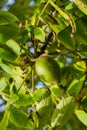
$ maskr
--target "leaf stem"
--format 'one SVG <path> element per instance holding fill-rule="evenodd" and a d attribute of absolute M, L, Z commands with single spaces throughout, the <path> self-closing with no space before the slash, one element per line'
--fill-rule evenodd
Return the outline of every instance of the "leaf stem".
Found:
<path fill-rule="evenodd" d="M 42 16 L 46 9 L 49 4 L 49 0 L 45 5 L 41 12 L 37 21 L 36 26 L 38 26 L 40 19 L 41 15 Z"/>
<path fill-rule="evenodd" d="M 17 91 L 16 94 L 18 94 L 18 93 L 22 87 L 24 83 L 25 82 L 27 77 L 28 77 L 29 73 L 25 76 L 25 77 L 23 81 Z"/>

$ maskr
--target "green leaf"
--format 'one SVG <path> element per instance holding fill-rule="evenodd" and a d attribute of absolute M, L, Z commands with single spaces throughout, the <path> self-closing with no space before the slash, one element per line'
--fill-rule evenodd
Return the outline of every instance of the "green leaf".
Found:
<path fill-rule="evenodd" d="M 5 11 L 0 11 L 0 25 L 8 25 L 6 24 L 12 23 L 18 21 L 18 18 L 16 16 L 9 12 Z"/>
<path fill-rule="evenodd" d="M 33 122 L 32 121 L 28 119 L 28 115 L 22 111 L 17 108 L 12 108 L 10 111 L 10 121 L 15 125 L 18 127 L 23 128 L 31 128 L 33 126 Z"/>
<path fill-rule="evenodd" d="M 18 87 L 20 89 L 17 96 L 18 96 L 19 99 L 14 103 L 18 106 L 26 106 L 31 105 L 35 102 L 33 98 L 31 93 L 30 92 L 26 87 L 27 86 L 23 85 L 21 87 L 21 84 L 24 82 L 23 79 L 21 83 L 21 80 L 21 79 L 17 79 L 20 80 L 20 81 L 18 81 L 20 85 L 19 86 L 17 84 L 16 88 L 18 91 Z M 16 85 L 16 84 L 15 83 L 15 85 Z"/>
<path fill-rule="evenodd" d="M 78 71 L 86 72 L 86 63 L 83 61 L 80 61 L 76 62 L 76 64 L 74 64 L 75 69 L 80 70 Z"/>
<path fill-rule="evenodd" d="M 62 89 L 57 86 L 59 85 L 52 85 L 51 87 L 51 91 L 52 95 L 56 97 L 56 98 L 62 94 L 63 92 L 63 90 Z"/>
<path fill-rule="evenodd" d="M 54 24 L 54 25 L 49 22 L 48 22 L 51 29 L 57 34 L 65 28 L 63 25 L 58 25 Z"/>
<path fill-rule="evenodd" d="M 75 101 L 73 97 L 69 96 L 71 97 L 63 98 L 56 107 L 56 109 L 54 111 L 53 116 L 52 114 L 51 126 L 54 127 L 56 126 L 61 127 L 67 123 L 67 122 L 70 118 L 74 110 L 75 105 Z"/>
<path fill-rule="evenodd" d="M 68 87 L 67 91 L 71 94 L 76 95 L 78 95 L 81 90 L 83 86 L 84 81 L 85 81 L 86 76 L 85 72 L 86 74 L 86 65 L 85 61 L 79 61 L 75 63 L 72 71 L 73 79 L 68 86 Z"/>
<path fill-rule="evenodd" d="M 67 22 L 71 25 L 72 29 L 72 33 L 75 33 L 76 31 L 76 26 L 73 18 L 69 13 L 64 10 L 64 11 L 59 7 L 51 0 L 49 0 L 49 2 L 61 15 L 66 21 L 67 19 Z"/>
<path fill-rule="evenodd" d="M 7 84 L 6 79 L 4 77 L 0 79 L 0 91 L 2 91 L 6 88 Z"/>
<path fill-rule="evenodd" d="M 41 41 L 41 42 L 45 42 L 45 33 L 43 29 L 39 27 L 37 27 L 37 29 L 36 27 L 34 31 L 35 37 L 35 38 Z"/>
<path fill-rule="evenodd" d="M 9 119 L 9 112 L 7 110 L 4 114 L 4 115 L 0 123 L 0 130 L 7 130 L 8 121 Z"/>
<path fill-rule="evenodd" d="M 61 45 L 62 43 L 66 48 L 74 50 L 72 49 L 75 49 L 75 42 L 73 37 L 71 37 L 71 35 L 70 28 L 69 28 L 65 30 L 60 32 L 61 33 L 59 33 L 57 38 Z"/>
<path fill-rule="evenodd" d="M 43 3 L 47 2 L 47 0 L 41 0 L 41 3 Z"/>
<path fill-rule="evenodd" d="M 87 45 L 80 43 L 82 44 L 78 44 L 78 50 L 84 50 L 81 52 L 77 52 L 80 57 L 82 57 L 87 58 L 87 48 L 86 50 L 87 46 Z M 85 41 L 85 43 L 86 43 L 86 42 Z"/>
<path fill-rule="evenodd" d="M 39 125 L 39 120 L 37 115 L 33 110 L 32 113 L 32 117 L 35 123 L 35 125 L 38 129 Z"/>
<path fill-rule="evenodd" d="M 77 44 L 81 44 L 79 43 L 86 45 L 87 45 L 87 32 L 86 27 L 87 29 L 87 23 L 86 25 L 87 21 L 87 18 L 86 17 L 82 17 L 81 19 L 76 22 L 76 28 L 77 26 L 75 37 L 78 42 Z"/>
<path fill-rule="evenodd" d="M 67 6 L 65 8 L 66 10 L 73 13 L 74 12 L 78 9 L 77 8 L 75 4 L 71 2 L 72 3 L 67 4 Z"/>
<path fill-rule="evenodd" d="M 40 100 L 45 98 L 51 95 L 50 94 L 50 93 L 47 89 L 43 88 L 39 88 L 41 89 L 37 89 L 34 94 L 33 97 L 34 100 L 36 101 L 40 101 Z"/>
<path fill-rule="evenodd" d="M 75 113 L 79 120 L 86 126 L 87 126 L 87 113 L 85 111 L 81 110 L 76 110 Z"/>
<path fill-rule="evenodd" d="M 72 0 L 78 7 L 83 13 L 87 15 L 87 2 L 84 2 L 84 0 Z"/>
<path fill-rule="evenodd" d="M 54 108 L 51 97 L 48 97 L 44 99 L 39 102 L 36 103 L 36 110 L 38 114 L 40 119 L 43 121 L 44 121 L 49 124 L 50 124 L 51 118 L 53 111 L 53 106 Z"/>
<path fill-rule="evenodd" d="M 72 74 L 69 72 L 73 69 L 71 67 L 67 66 L 68 67 L 63 67 L 61 71 L 61 83 L 64 87 L 68 85 L 67 84 L 71 81 L 72 77 Z"/>
<path fill-rule="evenodd" d="M 0 42 L 4 42 L 10 39 L 14 39 L 17 38 L 17 37 L 19 33 L 19 28 L 17 24 L 15 23 L 9 23 L 11 24 L 4 25 L 0 25 Z"/>
<path fill-rule="evenodd" d="M 85 75 L 81 76 L 81 77 L 77 79 L 73 79 L 69 85 L 67 90 L 70 94 L 77 95 L 78 95 L 81 90 L 83 86 L 83 84 L 85 80 L 86 75 Z"/>
<path fill-rule="evenodd" d="M 35 10 L 32 17 L 31 18 L 31 25 L 35 26 L 36 22 L 38 18 L 39 13 L 39 9 L 38 8 L 36 9 Z"/>
<path fill-rule="evenodd" d="M 6 106 L 6 110 L 8 108 L 10 104 L 12 104 L 20 98 L 15 94 L 12 94 L 10 98 L 7 102 Z"/>
<path fill-rule="evenodd" d="M 15 75 L 15 73 L 10 67 L 3 63 L 0 63 L 0 67 L 7 73 L 11 75 Z"/>
<path fill-rule="evenodd" d="M 6 50 L 2 48 L 0 48 L 0 58 L 1 58 L 6 61 L 10 62 L 14 62 L 14 61 L 16 57 L 10 53 Z"/>
<path fill-rule="evenodd" d="M 21 49 L 18 43 L 11 39 L 12 40 L 8 40 L 5 44 L 17 55 L 20 55 L 21 53 Z"/>
<path fill-rule="evenodd" d="M 29 95 L 25 93 L 26 94 L 20 94 L 18 95 L 19 99 L 14 103 L 18 106 L 26 106 L 31 105 L 35 102 L 34 101 L 31 95 Z"/>

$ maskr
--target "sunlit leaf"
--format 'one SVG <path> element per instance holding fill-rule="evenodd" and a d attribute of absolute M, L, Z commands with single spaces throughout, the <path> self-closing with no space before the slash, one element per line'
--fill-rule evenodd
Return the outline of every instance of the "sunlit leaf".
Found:
<path fill-rule="evenodd" d="M 13 70 L 7 65 L 3 63 L 0 63 L 0 67 L 7 73 L 11 75 L 14 75 L 15 74 Z"/>
<path fill-rule="evenodd" d="M 80 61 L 76 62 L 76 64 L 74 64 L 75 69 L 80 70 L 78 71 L 86 72 L 86 63 L 83 61 Z"/>
<path fill-rule="evenodd" d="M 7 86 L 6 79 L 4 77 L 0 79 L 0 91 L 3 91 L 6 87 Z"/>
<path fill-rule="evenodd" d="M 17 95 L 16 94 L 12 94 L 6 105 L 6 108 L 8 108 L 10 104 L 12 104 L 19 99 Z"/>
<path fill-rule="evenodd" d="M 0 123 L 0 130 L 7 130 L 8 121 L 9 119 L 9 112 L 7 110 L 4 114 L 4 115 Z"/>
<path fill-rule="evenodd" d="M 83 124 L 87 126 L 87 113 L 85 111 L 81 110 L 76 110 L 75 113 L 78 118 Z"/>
<path fill-rule="evenodd" d="M 52 85 L 51 88 L 52 95 L 56 97 L 56 98 L 62 94 L 63 92 L 63 90 L 56 85 Z"/>
<path fill-rule="evenodd" d="M 30 92 L 26 87 L 25 85 L 22 85 L 24 81 L 24 80 L 19 77 L 18 80 L 17 82 L 16 80 L 15 87 L 15 88 L 18 94 L 17 97 L 18 95 L 18 100 L 14 103 L 18 106 L 26 106 L 31 105 L 35 102 L 33 98 L 31 93 Z M 18 76 L 17 75 L 17 77 L 18 77 Z M 18 84 L 18 85 L 17 86 L 17 84 Z M 13 91 L 14 91 L 14 90 L 13 89 Z"/>
<path fill-rule="evenodd" d="M 51 126 L 54 127 L 56 126 L 61 127 L 66 124 L 66 123 L 70 118 L 74 110 L 75 105 L 75 101 L 73 97 L 66 97 L 68 98 L 63 98 L 56 107 L 56 109 L 54 111 L 53 116 L 52 114 Z"/>
<path fill-rule="evenodd" d="M 5 43 L 16 55 L 20 55 L 21 54 L 21 50 L 19 49 L 21 49 L 18 43 L 13 40 L 9 40 Z"/>
<path fill-rule="evenodd" d="M 29 95 L 25 93 L 26 94 L 19 94 L 18 97 L 19 98 L 15 103 L 16 105 L 21 106 L 26 106 L 31 105 L 35 102 L 34 101 L 31 95 Z"/>
<path fill-rule="evenodd" d="M 50 23 L 49 24 L 50 28 L 57 34 L 65 28 L 66 27 L 64 27 L 61 25 L 54 25 Z"/>
<path fill-rule="evenodd" d="M 37 28 L 36 27 L 34 32 L 35 34 L 35 38 L 41 41 L 41 42 L 45 42 L 45 33 L 43 29 L 38 27 Z"/>

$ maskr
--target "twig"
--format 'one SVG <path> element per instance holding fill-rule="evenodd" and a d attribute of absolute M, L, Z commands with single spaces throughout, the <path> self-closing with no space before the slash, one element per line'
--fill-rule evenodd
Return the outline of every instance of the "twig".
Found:
<path fill-rule="evenodd" d="M 34 83 L 34 77 L 35 73 L 34 66 L 33 64 L 32 71 L 32 92 L 36 91 L 35 90 Z"/>
<path fill-rule="evenodd" d="M 25 76 L 25 77 L 23 81 L 17 91 L 16 94 L 18 94 L 18 93 L 22 87 L 24 83 L 25 82 L 27 77 L 28 77 L 29 73 Z"/>
<path fill-rule="evenodd" d="M 49 4 L 49 0 L 45 5 L 41 12 L 37 21 L 36 26 L 38 26 L 40 19 L 40 18 L 46 9 Z"/>

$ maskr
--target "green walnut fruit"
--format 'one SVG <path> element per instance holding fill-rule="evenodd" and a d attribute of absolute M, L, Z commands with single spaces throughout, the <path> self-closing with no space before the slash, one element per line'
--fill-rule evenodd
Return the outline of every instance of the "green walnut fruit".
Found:
<path fill-rule="evenodd" d="M 59 82 L 60 82 L 60 76 L 61 78 L 60 73 L 60 68 L 57 62 L 52 58 L 48 56 L 43 56 L 39 58 L 38 59 L 35 64 L 35 69 L 37 74 L 41 79 L 42 80 L 47 83 L 51 83 L 56 84 Z"/>

